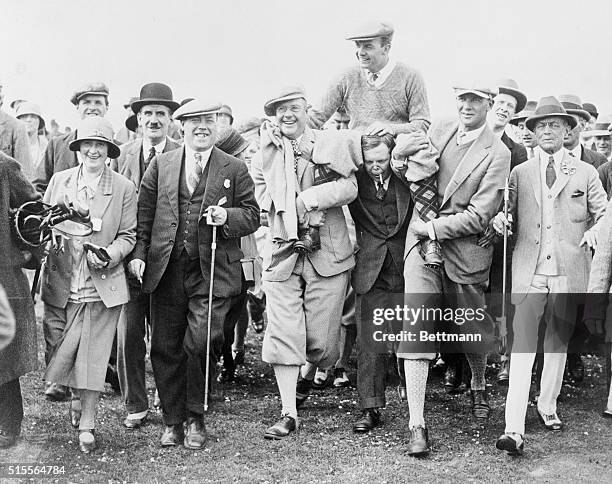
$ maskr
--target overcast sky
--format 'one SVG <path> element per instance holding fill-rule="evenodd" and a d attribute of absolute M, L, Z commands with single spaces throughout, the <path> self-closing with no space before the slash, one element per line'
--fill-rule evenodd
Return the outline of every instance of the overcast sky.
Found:
<path fill-rule="evenodd" d="M 368 19 L 390 20 L 395 27 L 391 56 L 420 70 L 425 79 L 433 117 L 454 113 L 453 85 L 474 79 L 514 78 L 530 99 L 565 93 L 577 93 L 584 102 L 594 102 L 602 113 L 612 113 L 611 81 L 612 65 L 612 3 L 608 0 L 583 1 L 519 0 L 404 1 L 310 0 L 306 2 L 239 0 L 214 1 L 175 0 L 2 0 L 0 22 L 0 80 L 4 85 L 6 110 L 10 101 L 18 97 L 40 103 L 45 119 L 56 118 L 61 126 L 77 124 L 77 116 L 69 99 L 75 88 L 87 81 L 104 81 L 110 87 L 110 118 L 117 130 L 125 120 L 122 104 L 138 94 L 143 83 L 156 81 L 170 84 L 178 101 L 186 97 L 202 97 L 231 104 L 237 119 L 263 114 L 262 104 L 284 84 L 303 84 L 315 105 L 324 90 L 343 68 L 356 62 L 352 42 L 343 40 L 347 33 Z"/>

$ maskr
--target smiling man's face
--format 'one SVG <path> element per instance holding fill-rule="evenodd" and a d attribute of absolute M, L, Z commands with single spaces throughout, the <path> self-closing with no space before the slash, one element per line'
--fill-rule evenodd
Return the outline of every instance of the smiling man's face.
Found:
<path fill-rule="evenodd" d="M 504 93 L 500 93 L 494 98 L 494 102 L 491 110 L 488 116 L 489 125 L 494 129 L 503 129 L 515 115 L 517 102 L 514 97 Z"/>

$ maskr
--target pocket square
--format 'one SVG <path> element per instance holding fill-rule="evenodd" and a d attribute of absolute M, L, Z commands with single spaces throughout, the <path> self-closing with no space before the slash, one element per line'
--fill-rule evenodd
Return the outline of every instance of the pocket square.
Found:
<path fill-rule="evenodd" d="M 584 192 L 580 190 L 576 190 L 571 196 L 571 198 L 576 198 L 580 197 L 584 195 Z"/>

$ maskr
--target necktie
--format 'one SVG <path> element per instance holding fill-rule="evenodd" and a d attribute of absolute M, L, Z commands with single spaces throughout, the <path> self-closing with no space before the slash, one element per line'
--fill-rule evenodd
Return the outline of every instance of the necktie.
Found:
<path fill-rule="evenodd" d="M 298 160 L 298 158 L 302 156 L 302 153 L 299 148 L 299 141 L 297 140 L 291 139 L 293 140 L 290 140 L 292 146 L 294 158 L 294 170 L 297 174 Z"/>
<path fill-rule="evenodd" d="M 373 85 L 374 85 L 376 81 L 379 77 L 379 73 L 374 73 L 368 72 L 368 79 L 370 84 Z"/>
<path fill-rule="evenodd" d="M 145 161 L 145 169 L 146 169 L 153 158 L 156 154 L 156 151 L 154 147 L 151 147 L 147 158 Z"/>
<path fill-rule="evenodd" d="M 377 181 L 376 184 L 376 199 L 380 201 L 382 201 L 386 195 L 386 191 L 384 187 L 384 184 Z"/>
<path fill-rule="evenodd" d="M 197 152 L 193 154 L 196 162 L 194 169 L 190 175 L 189 174 L 188 182 L 190 193 L 193 194 L 199 183 L 201 176 L 203 172 L 202 159 L 202 154 Z"/>
<path fill-rule="evenodd" d="M 568 152 L 571 157 L 575 157 L 574 153 L 571 151 Z"/>
<path fill-rule="evenodd" d="M 463 144 L 463 140 L 466 135 L 466 132 L 464 131 L 459 131 L 457 135 L 457 144 L 459 145 Z"/>
<path fill-rule="evenodd" d="M 546 183 L 549 189 L 550 188 L 552 187 L 556 180 L 556 173 L 554 165 L 554 160 L 553 156 L 550 156 L 549 159 L 546 169 Z"/>

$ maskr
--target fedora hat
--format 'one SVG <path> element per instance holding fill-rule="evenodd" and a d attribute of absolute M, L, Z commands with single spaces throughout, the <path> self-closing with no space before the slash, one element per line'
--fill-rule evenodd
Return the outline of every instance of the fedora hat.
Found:
<path fill-rule="evenodd" d="M 277 96 L 267 101 L 264 105 L 264 111 L 267 116 L 275 116 L 275 108 L 278 103 L 301 98 L 306 100 L 306 93 L 303 87 L 299 86 L 289 86 L 284 88 L 279 92 Z"/>
<path fill-rule="evenodd" d="M 582 108 L 586 111 L 591 115 L 593 119 L 597 119 L 599 113 L 598 112 L 597 108 L 594 104 L 590 103 L 583 103 Z"/>
<path fill-rule="evenodd" d="M 99 141 L 105 142 L 108 146 L 108 157 L 114 159 L 120 156 L 121 150 L 113 141 L 113 130 L 109 121 L 104 118 L 97 116 L 85 118 L 77 130 L 77 138 L 69 144 L 69 149 L 72 151 L 79 151 L 81 142 L 86 140 Z"/>
<path fill-rule="evenodd" d="M 525 120 L 533 114 L 537 105 L 536 101 L 531 100 L 526 103 L 524 108 L 521 112 L 517 113 L 509 123 L 513 125 L 517 125 L 521 122 Z"/>
<path fill-rule="evenodd" d="M 547 96 L 540 99 L 533 114 L 527 118 L 525 122 L 527 129 L 533 132 L 535 123 L 542 119 L 554 116 L 555 117 L 560 117 L 566 120 L 572 129 L 577 126 L 577 119 L 572 115 L 567 113 L 558 100 L 553 96 Z"/>
<path fill-rule="evenodd" d="M 222 104 L 220 102 L 212 103 L 206 101 L 202 101 L 198 99 L 194 99 L 179 107 L 174 113 L 174 117 L 177 121 L 185 118 L 209 114 L 217 114 L 220 112 Z"/>
<path fill-rule="evenodd" d="M 591 115 L 583 108 L 583 104 L 578 96 L 571 94 L 563 94 L 558 96 L 558 100 L 564 108 L 568 114 L 579 116 L 586 120 L 587 122 L 590 121 Z"/>
<path fill-rule="evenodd" d="M 39 129 L 45 128 L 45 122 L 42 116 L 40 107 L 36 104 L 28 101 L 23 101 L 17 106 L 16 113 L 16 118 L 20 119 L 19 118 L 26 115 L 34 115 L 38 117 L 40 121 L 39 124 Z"/>
<path fill-rule="evenodd" d="M 527 98 L 525 94 L 520 90 L 516 81 L 508 78 L 509 79 L 502 79 L 498 80 L 496 84 L 499 92 L 499 94 L 506 94 L 511 96 L 515 98 L 517 103 L 515 111 L 516 113 L 521 112 L 524 108 L 527 102 Z"/>
<path fill-rule="evenodd" d="M 141 88 L 140 97 L 136 100 L 130 103 L 131 108 L 135 115 L 137 114 L 143 106 L 148 105 L 155 104 L 167 106 L 172 113 L 179 107 L 179 103 L 173 100 L 173 95 L 170 87 L 161 83 L 148 83 Z"/>

